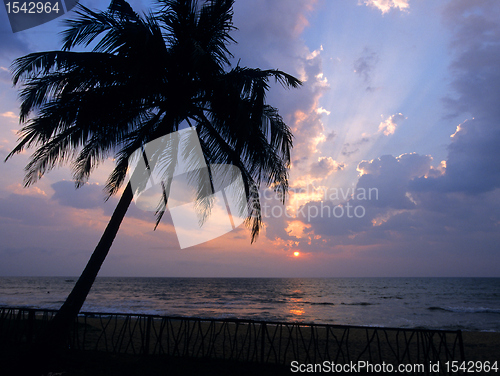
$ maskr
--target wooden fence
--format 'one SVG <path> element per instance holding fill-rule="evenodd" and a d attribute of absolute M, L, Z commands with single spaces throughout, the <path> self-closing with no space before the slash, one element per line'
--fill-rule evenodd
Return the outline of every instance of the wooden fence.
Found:
<path fill-rule="evenodd" d="M 290 322 L 277 322 L 230 319 L 216 319 L 129 314 L 83 312 L 77 317 L 67 342 L 68 349 L 101 351 L 112 353 L 144 355 L 162 355 L 209 358 L 290 365 L 292 361 L 307 364 L 329 362 L 344 364 L 363 361 L 375 364 L 426 364 L 458 360 L 465 361 L 462 335 L 460 331 L 431 330 L 313 324 Z M 4 343 L 32 343 L 41 334 L 57 311 L 53 310 L 17 308 L 0 308 L 0 340 Z"/>

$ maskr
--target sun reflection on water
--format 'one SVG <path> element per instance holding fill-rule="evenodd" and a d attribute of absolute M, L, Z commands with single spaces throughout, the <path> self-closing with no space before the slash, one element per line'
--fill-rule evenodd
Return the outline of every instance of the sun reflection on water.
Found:
<path fill-rule="evenodd" d="M 295 308 L 290 309 L 290 313 L 293 315 L 300 316 L 304 314 L 305 314 L 305 310 L 301 308 L 297 307 L 293 307 Z"/>

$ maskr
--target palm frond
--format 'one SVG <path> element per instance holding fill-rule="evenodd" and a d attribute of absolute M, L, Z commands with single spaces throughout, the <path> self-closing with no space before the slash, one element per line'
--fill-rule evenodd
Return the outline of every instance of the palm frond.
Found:
<path fill-rule="evenodd" d="M 90 44 L 103 33 L 108 30 L 116 29 L 120 29 L 120 21 L 118 17 L 114 18 L 114 12 L 95 12 L 79 3 L 75 11 L 76 17 L 72 19 L 65 20 L 64 23 L 67 27 L 61 34 L 63 37 L 63 44 L 62 49 L 66 51 L 70 50 L 79 45 L 86 46 Z"/>

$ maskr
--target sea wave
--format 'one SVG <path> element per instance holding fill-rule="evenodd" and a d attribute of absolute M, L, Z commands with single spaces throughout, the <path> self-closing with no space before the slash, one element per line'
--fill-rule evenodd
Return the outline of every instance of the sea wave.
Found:
<path fill-rule="evenodd" d="M 379 303 L 361 302 L 346 303 L 342 302 L 341 305 L 356 306 L 366 306 L 375 305 L 379 305 Z"/>
<path fill-rule="evenodd" d="M 436 311 L 444 311 L 458 313 L 487 313 L 500 314 L 500 309 L 491 308 L 479 307 L 446 307 L 432 306 L 427 308 L 429 309 L 427 310 Z"/>
<path fill-rule="evenodd" d="M 352 325 L 397 327 L 448 328 L 479 331 L 484 330 L 500 332 L 500 278 L 483 279 L 457 278 L 426 278 L 422 279 L 390 278 L 332 278 L 302 279 L 298 278 L 254 279 L 156 278 L 123 278 L 103 277 L 96 280 L 82 310 L 93 312 L 148 314 L 176 317 L 235 317 L 246 319 L 285 321 L 292 320 L 296 321 Z M 0 277 L 0 306 L 54 309 L 59 309 L 71 290 L 72 284 L 68 280 L 77 278 L 70 277 Z"/>
<path fill-rule="evenodd" d="M 329 302 L 304 302 L 311 305 L 333 305 L 331 306 L 335 305 L 335 303 Z"/>

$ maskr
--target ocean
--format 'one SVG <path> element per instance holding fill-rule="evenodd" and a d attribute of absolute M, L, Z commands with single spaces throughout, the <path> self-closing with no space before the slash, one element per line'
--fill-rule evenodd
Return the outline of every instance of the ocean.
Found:
<path fill-rule="evenodd" d="M 292 321 L 296 322 L 407 328 L 418 328 L 500 332 L 500 278 L 138 278 L 100 277 L 96 281 L 82 310 L 89 312 L 153 314 L 171 316 L 214 318 L 234 318 L 273 321 Z M 74 277 L 0 277 L 0 307 L 21 307 L 59 309 L 76 281 Z"/>

